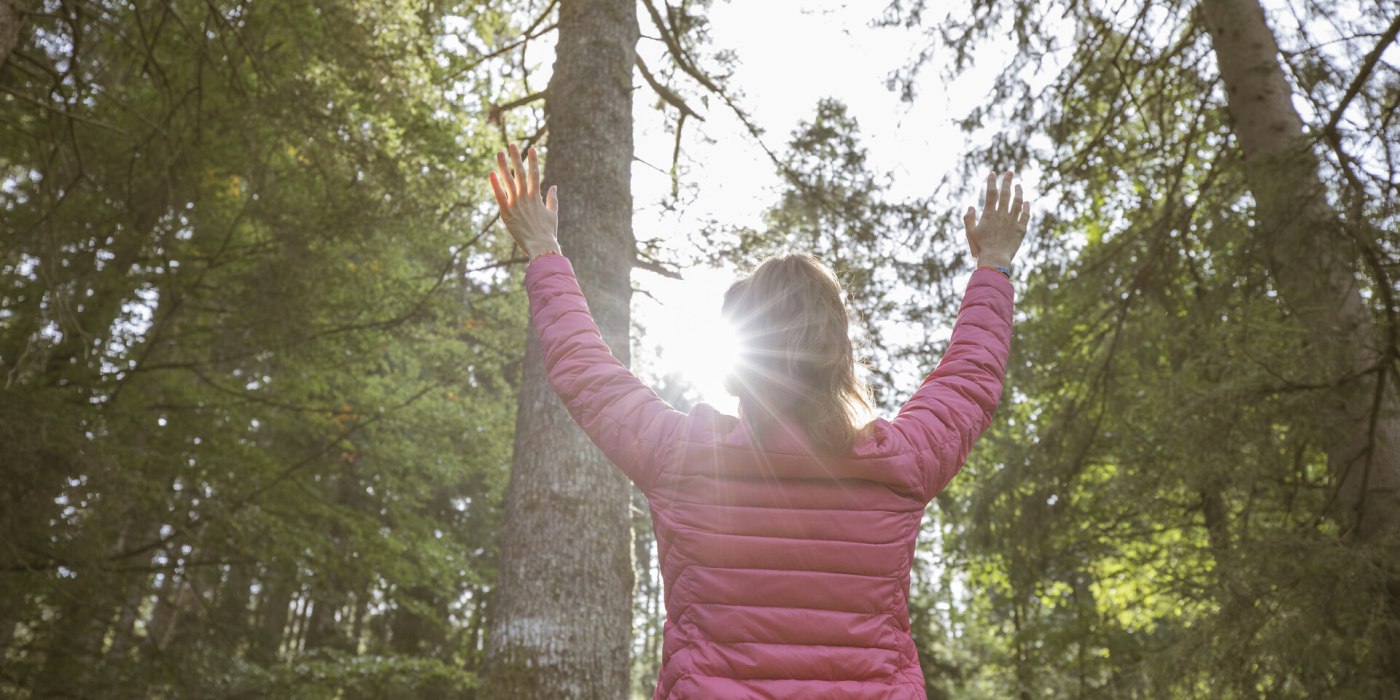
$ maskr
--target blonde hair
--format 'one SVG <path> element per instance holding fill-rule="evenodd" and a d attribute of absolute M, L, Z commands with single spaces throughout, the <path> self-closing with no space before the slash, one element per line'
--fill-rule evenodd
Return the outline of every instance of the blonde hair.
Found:
<path fill-rule="evenodd" d="M 858 377 L 854 348 L 849 335 L 849 315 L 844 303 L 842 286 L 834 273 L 815 256 L 805 253 L 790 253 L 767 258 L 748 275 L 732 284 L 723 296 L 722 315 L 734 329 L 740 344 L 738 360 L 726 381 L 727 388 L 740 398 L 755 436 L 761 435 L 765 427 L 786 416 L 797 420 L 815 450 L 831 455 L 848 454 L 869 420 L 872 403 L 868 386 Z"/>

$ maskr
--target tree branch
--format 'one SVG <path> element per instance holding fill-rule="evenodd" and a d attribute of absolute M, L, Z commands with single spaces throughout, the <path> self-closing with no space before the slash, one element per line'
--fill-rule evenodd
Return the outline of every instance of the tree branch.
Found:
<path fill-rule="evenodd" d="M 687 118 L 687 114 L 683 112 L 679 115 L 676 127 L 672 158 L 671 173 L 671 195 L 673 199 L 679 197 L 679 158 L 684 125 Z"/>
<path fill-rule="evenodd" d="M 767 146 L 762 137 L 763 132 L 736 103 L 731 96 L 693 63 L 686 54 L 677 37 L 658 11 L 653 0 L 642 0 L 670 55 L 680 69 L 722 100 L 731 110 L 769 158 L 778 168 L 783 169 L 784 165 L 774 152 Z"/>
<path fill-rule="evenodd" d="M 538 18 L 528 27 L 520 38 L 493 51 L 483 54 L 476 60 L 449 76 L 450 81 L 457 79 L 489 60 L 498 57 L 539 37 L 557 28 L 559 23 L 553 22 L 539 29 L 540 24 L 552 13 L 554 7 L 558 4 L 558 0 L 552 0 Z"/>
<path fill-rule="evenodd" d="M 488 115 L 488 122 L 503 126 L 503 118 L 505 113 L 511 110 L 539 100 L 547 98 L 547 89 L 521 97 L 501 105 L 493 105 L 489 108 Z"/>
<path fill-rule="evenodd" d="M 662 99 L 679 110 L 683 118 L 687 116 L 693 116 L 702 121 L 705 119 L 696 112 L 676 93 L 658 81 L 648 68 L 639 54 L 636 58 L 636 65 L 645 80 Z"/>
<path fill-rule="evenodd" d="M 357 421 L 346 427 L 342 433 L 322 442 L 321 446 L 307 454 L 300 460 L 288 466 L 263 483 L 253 488 L 243 496 L 233 499 L 222 512 L 214 512 L 196 520 L 192 517 L 180 526 L 172 526 L 168 533 L 146 543 L 110 555 L 106 559 L 110 561 L 118 561 L 141 555 L 161 547 L 177 538 L 196 523 L 206 525 L 222 517 L 226 520 L 259 497 L 320 457 L 344 440 L 364 429 L 407 407 L 426 395 L 433 389 L 442 386 L 439 381 L 427 385 L 398 404 L 387 409 L 381 410 L 366 420 Z"/>
<path fill-rule="evenodd" d="M 1325 129 L 1330 135 L 1335 132 L 1344 113 L 1352 100 L 1358 95 L 1375 68 L 1385 50 L 1395 41 L 1400 32 L 1400 15 L 1398 13 L 1373 50 L 1365 57 L 1359 70 L 1348 87 L 1342 99 L 1333 113 Z"/>
<path fill-rule="evenodd" d="M 638 253 L 633 266 L 647 270 L 668 278 L 673 279 L 682 280 L 683 276 L 676 270 L 666 267 L 659 262 Z"/>

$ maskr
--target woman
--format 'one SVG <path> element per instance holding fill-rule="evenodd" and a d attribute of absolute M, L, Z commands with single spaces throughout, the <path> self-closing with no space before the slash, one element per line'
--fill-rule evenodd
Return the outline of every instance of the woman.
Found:
<path fill-rule="evenodd" d="M 964 219 L 970 250 L 979 263 L 969 282 L 947 351 L 936 369 L 892 420 L 861 421 L 866 395 L 857 381 L 840 286 L 831 272 L 809 255 L 768 259 L 726 292 L 723 309 L 745 344 L 728 386 L 740 399 L 740 417 L 724 415 L 702 402 L 688 414 L 678 413 L 635 378 L 604 344 L 557 239 L 557 187 L 540 196 L 537 153 L 529 151 L 527 173 L 516 146 L 509 147 L 514 173 L 501 153 L 491 181 L 507 229 L 530 259 L 525 275 L 530 311 L 542 346 L 548 379 L 587 435 L 648 495 L 667 600 L 663 660 L 655 698 L 924 698 L 924 683 L 910 632 L 907 603 L 911 561 L 924 508 L 958 471 L 998 405 L 1011 334 L 1013 295 L 1008 268 L 1026 233 L 1029 208 L 1010 173 L 989 175 L 983 216 L 970 207 Z"/>

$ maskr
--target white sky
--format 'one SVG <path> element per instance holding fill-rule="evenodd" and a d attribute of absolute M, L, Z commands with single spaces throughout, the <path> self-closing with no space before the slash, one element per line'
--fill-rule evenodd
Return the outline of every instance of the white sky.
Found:
<path fill-rule="evenodd" d="M 927 196 L 964 151 L 964 138 L 951 119 L 968 111 L 987 94 L 988 69 L 998 67 L 993 60 L 952 86 L 941 86 L 938 65 L 928 65 L 921 78 L 920 97 L 910 106 L 884 87 L 889 74 L 905 65 L 923 41 L 919 31 L 869 27 L 885 2 L 803 2 L 796 0 L 716 3 L 710 11 L 712 47 L 735 50 L 739 60 L 730 84 L 742 93 L 741 104 L 763 130 L 769 147 L 780 153 L 798 122 L 810 119 L 820 98 L 836 97 L 858 121 L 873 170 L 894 173 L 893 197 Z M 691 169 L 685 179 L 699 186 L 697 200 L 679 215 L 656 205 L 670 189 L 669 175 L 654 168 L 668 169 L 674 140 L 653 108 L 654 94 L 642 83 L 636 107 L 636 156 L 644 162 L 633 166 L 636 237 L 674 238 L 678 246 L 709 217 L 726 223 L 757 225 L 760 212 L 777 201 L 781 186 L 769 162 L 734 116 L 715 99 L 703 114 L 706 122 L 688 121 L 682 145 L 682 160 Z M 710 361 L 721 295 L 735 271 L 686 270 L 684 283 L 638 269 L 633 282 L 657 298 L 634 295 L 634 314 L 643 331 L 633 365 L 646 379 L 679 370 L 694 384 L 703 400 L 732 413 L 737 403 L 722 391 L 722 374 Z M 663 65 L 663 49 L 644 15 L 639 51 L 649 66 Z M 689 94 L 699 94 L 694 84 L 678 83 Z M 921 377 L 911 377 L 908 383 L 916 386 Z"/>

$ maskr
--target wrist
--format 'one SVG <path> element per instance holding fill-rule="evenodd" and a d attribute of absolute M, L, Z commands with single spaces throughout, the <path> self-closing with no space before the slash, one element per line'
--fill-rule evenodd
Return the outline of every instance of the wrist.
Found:
<path fill-rule="evenodd" d="M 530 250 L 526 253 L 531 261 L 542 256 L 551 254 L 562 255 L 562 251 L 557 241 L 552 241 L 547 243 L 543 243 L 537 246 L 531 246 Z"/>
<path fill-rule="evenodd" d="M 1009 269 L 1012 267 L 1012 262 L 1010 257 L 1002 256 L 987 255 L 976 258 L 976 265 L 979 267 L 1001 267 Z"/>

